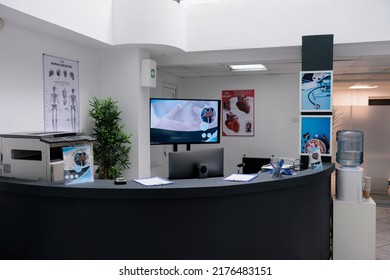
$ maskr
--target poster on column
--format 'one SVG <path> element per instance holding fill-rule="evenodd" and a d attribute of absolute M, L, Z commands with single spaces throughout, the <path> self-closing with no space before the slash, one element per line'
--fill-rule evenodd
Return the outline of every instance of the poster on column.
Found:
<path fill-rule="evenodd" d="M 254 90 L 253 89 L 249 90 L 222 90 L 222 101 L 223 107 L 222 120 L 223 124 L 222 135 L 225 136 L 254 136 Z"/>
<path fill-rule="evenodd" d="M 44 102 L 44 128 L 46 132 L 67 131 L 79 132 L 79 124 L 79 65 L 78 61 L 71 60 L 43 54 Z"/>
<path fill-rule="evenodd" d="M 300 121 L 301 125 L 300 130 L 300 140 L 301 142 L 300 151 L 302 155 L 307 154 L 311 148 L 320 148 L 321 155 L 328 156 L 332 155 L 331 145 L 332 123 L 332 115 L 302 115 Z"/>
<path fill-rule="evenodd" d="M 332 93 L 333 75 L 333 71 L 300 71 L 300 112 L 332 112 Z"/>

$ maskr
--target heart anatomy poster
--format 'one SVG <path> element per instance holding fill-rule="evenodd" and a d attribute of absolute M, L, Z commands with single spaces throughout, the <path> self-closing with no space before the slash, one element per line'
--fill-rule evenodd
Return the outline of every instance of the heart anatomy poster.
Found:
<path fill-rule="evenodd" d="M 254 90 L 253 89 L 249 90 L 222 90 L 222 111 L 222 136 L 254 136 Z"/>

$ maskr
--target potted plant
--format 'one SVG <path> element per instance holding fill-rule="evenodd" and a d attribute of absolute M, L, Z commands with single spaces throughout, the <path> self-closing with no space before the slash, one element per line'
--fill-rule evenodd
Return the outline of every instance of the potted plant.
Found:
<path fill-rule="evenodd" d="M 89 116 L 93 118 L 93 133 L 90 135 L 95 138 L 93 149 L 94 151 L 94 160 L 99 166 L 96 171 L 99 179 L 114 179 L 121 176 L 122 169 L 128 169 L 130 164 L 128 155 L 131 148 L 131 143 L 130 139 L 131 135 L 127 134 L 123 131 L 124 125 L 121 123 L 120 112 L 116 101 L 114 101 L 109 97 L 105 99 L 99 99 L 94 97 L 90 103 L 91 108 L 89 111 Z"/>

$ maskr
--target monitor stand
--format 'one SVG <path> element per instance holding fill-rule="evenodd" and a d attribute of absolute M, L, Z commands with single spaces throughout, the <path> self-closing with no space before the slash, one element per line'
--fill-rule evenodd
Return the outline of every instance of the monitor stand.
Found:
<path fill-rule="evenodd" d="M 173 144 L 173 151 L 176 152 L 178 151 L 178 144 Z M 189 151 L 191 150 L 191 145 L 190 144 L 186 144 L 186 150 Z"/>

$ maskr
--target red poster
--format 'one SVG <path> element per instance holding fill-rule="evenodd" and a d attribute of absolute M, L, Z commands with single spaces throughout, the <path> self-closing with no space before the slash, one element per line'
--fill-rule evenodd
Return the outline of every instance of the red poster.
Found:
<path fill-rule="evenodd" d="M 250 90 L 222 90 L 222 128 L 223 126 L 222 133 L 223 136 L 254 136 L 254 89 Z"/>

